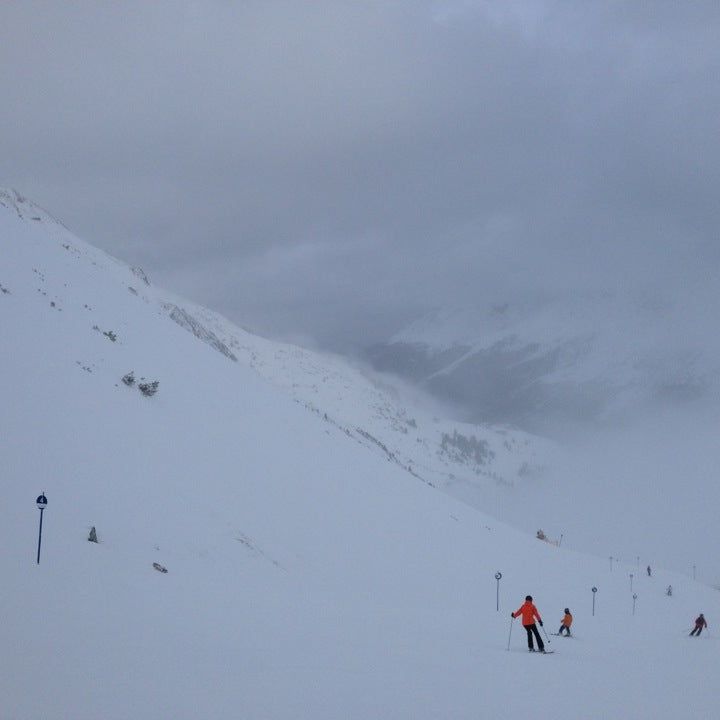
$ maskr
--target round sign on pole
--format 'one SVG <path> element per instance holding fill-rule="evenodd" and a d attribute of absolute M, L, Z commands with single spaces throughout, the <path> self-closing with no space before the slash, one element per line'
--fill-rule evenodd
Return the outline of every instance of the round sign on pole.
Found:
<path fill-rule="evenodd" d="M 495 579 L 499 581 L 502 577 L 502 576 L 501 572 L 498 571 L 495 575 Z"/>
<path fill-rule="evenodd" d="M 42 536 L 43 512 L 47 505 L 47 499 L 43 493 L 37 497 L 36 502 L 38 509 L 40 510 L 39 523 L 38 545 L 37 552 L 37 563 L 39 566 L 40 560 L 40 555 Z"/>
<path fill-rule="evenodd" d="M 597 587 L 592 587 L 592 592 L 595 593 L 597 592 Z"/>

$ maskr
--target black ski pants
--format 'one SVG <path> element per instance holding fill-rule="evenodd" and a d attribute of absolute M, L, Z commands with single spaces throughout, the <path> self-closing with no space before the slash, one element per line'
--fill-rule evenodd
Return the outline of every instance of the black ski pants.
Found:
<path fill-rule="evenodd" d="M 563 635 L 563 631 L 567 631 L 566 632 L 569 637 L 571 635 L 570 630 L 570 628 L 564 624 L 562 624 L 559 630 L 558 635 Z"/>
<path fill-rule="evenodd" d="M 692 631 L 689 636 L 693 636 L 695 635 L 700 636 L 701 632 L 702 632 L 703 626 L 701 625 L 697 625 Z"/>
<path fill-rule="evenodd" d="M 535 623 L 533 623 L 529 625 L 524 625 L 528 638 L 528 647 L 530 650 L 534 649 L 533 642 L 533 634 L 537 641 L 539 651 L 544 651 L 544 644 Z"/>

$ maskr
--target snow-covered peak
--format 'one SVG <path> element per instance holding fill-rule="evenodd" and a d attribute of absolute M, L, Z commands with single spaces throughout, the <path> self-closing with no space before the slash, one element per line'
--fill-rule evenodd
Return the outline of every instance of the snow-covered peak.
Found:
<path fill-rule="evenodd" d="M 718 398 L 720 387 L 720 338 L 708 330 L 720 321 L 720 295 L 715 282 L 705 282 L 686 287 L 681 293 L 643 289 L 558 297 L 532 303 L 503 301 L 489 306 L 442 309 L 418 319 L 383 345 L 372 349 L 370 356 L 377 368 L 413 379 L 444 398 L 461 403 L 474 417 L 489 420 L 511 420 L 538 429 L 544 417 L 562 417 L 573 422 L 595 420 L 625 414 L 628 408 L 645 409 L 654 405 Z M 496 378 L 487 384 L 483 378 Z"/>
<path fill-rule="evenodd" d="M 58 226 L 64 228 L 63 224 L 38 205 L 29 200 L 13 188 L 0 188 L 0 205 L 7 210 L 16 215 L 19 219 L 34 223 L 44 224 L 47 226 Z"/>

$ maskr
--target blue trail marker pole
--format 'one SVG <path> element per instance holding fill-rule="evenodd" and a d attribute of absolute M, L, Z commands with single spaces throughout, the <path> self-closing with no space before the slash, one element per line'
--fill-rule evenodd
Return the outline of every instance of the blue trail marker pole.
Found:
<path fill-rule="evenodd" d="M 43 514 L 44 510 L 47 505 L 47 499 L 43 492 L 36 500 L 37 507 L 39 508 L 40 512 L 39 532 L 37 554 L 37 563 L 39 566 L 40 560 L 41 544 L 42 536 Z"/>
<path fill-rule="evenodd" d="M 629 574 L 630 582 L 630 587 L 631 593 L 633 590 L 633 577 L 634 577 L 633 573 L 631 573 Z"/>
<path fill-rule="evenodd" d="M 497 583 L 496 588 L 496 611 L 499 611 L 499 591 L 500 579 L 502 578 L 502 574 L 499 570 L 495 575 L 496 583 Z"/>
<path fill-rule="evenodd" d="M 637 597 L 638 597 L 637 594 L 633 594 L 633 609 L 632 613 L 634 617 L 635 614 L 635 609 Z"/>
<path fill-rule="evenodd" d="M 594 617 L 595 613 L 595 599 L 597 591 L 597 587 L 592 587 L 592 596 L 593 600 L 592 605 L 592 614 Z"/>

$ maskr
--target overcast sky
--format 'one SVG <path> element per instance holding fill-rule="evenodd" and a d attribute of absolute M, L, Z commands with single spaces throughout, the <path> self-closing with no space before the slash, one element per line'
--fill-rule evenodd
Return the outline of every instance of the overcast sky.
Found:
<path fill-rule="evenodd" d="M 125 261 L 143 266 L 155 281 L 261 331 L 344 350 L 380 340 L 426 309 L 456 304 L 499 302 L 519 296 L 592 288 L 623 288 L 651 280 L 674 287 L 706 279 L 720 267 L 720 143 L 720 2 L 437 0 L 277 2 L 272 0 L 73 2 L 2 0 L 0 14 L 0 184 L 15 187 L 61 219 L 80 236 Z"/>

